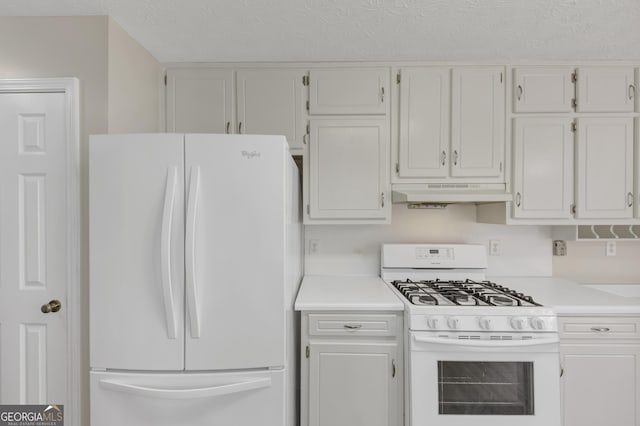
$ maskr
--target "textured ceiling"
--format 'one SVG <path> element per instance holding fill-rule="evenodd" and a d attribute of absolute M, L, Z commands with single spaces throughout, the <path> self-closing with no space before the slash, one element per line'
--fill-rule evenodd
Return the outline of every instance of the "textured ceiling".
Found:
<path fill-rule="evenodd" d="M 387 60 L 461 61 L 466 60 L 599 60 L 603 59 L 640 60 L 640 0 L 0 0 L 0 16 L 109 15 L 161 62 Z"/>

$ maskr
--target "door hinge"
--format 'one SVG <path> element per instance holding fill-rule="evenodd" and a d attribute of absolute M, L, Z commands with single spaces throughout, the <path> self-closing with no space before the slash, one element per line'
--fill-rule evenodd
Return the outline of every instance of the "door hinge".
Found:
<path fill-rule="evenodd" d="M 303 136 L 303 143 L 306 144 L 307 144 L 308 140 L 310 137 L 310 123 L 308 122 L 306 126 L 306 132 Z"/>
<path fill-rule="evenodd" d="M 571 124 L 571 130 L 572 132 L 576 132 L 577 130 L 577 122 L 574 120 Z"/>
<path fill-rule="evenodd" d="M 303 85 L 305 86 L 309 86 L 310 82 L 310 78 L 309 75 L 304 75 L 302 78 Z"/>
<path fill-rule="evenodd" d="M 570 213 L 573 215 L 577 214 L 576 213 L 576 206 L 575 204 L 571 204 L 570 207 Z"/>
<path fill-rule="evenodd" d="M 501 72 L 500 75 L 500 82 L 503 83 L 503 72 Z"/>
<path fill-rule="evenodd" d="M 574 110 L 577 109 L 577 99 L 575 98 L 573 98 L 571 104 Z"/>
<path fill-rule="evenodd" d="M 307 345 L 305 351 L 306 358 L 310 358 L 310 349 L 309 345 Z"/>
<path fill-rule="evenodd" d="M 395 170 L 398 175 L 399 173 L 399 163 L 396 163 L 395 166 Z"/>
<path fill-rule="evenodd" d="M 167 86 L 167 76 L 165 73 L 164 78 L 164 85 Z"/>
<path fill-rule="evenodd" d="M 401 75 L 400 71 L 398 71 L 396 80 L 397 84 L 400 84 L 401 82 Z"/>
<path fill-rule="evenodd" d="M 383 191 L 381 194 L 381 208 L 384 208 L 385 206 L 385 194 Z"/>
<path fill-rule="evenodd" d="M 575 71 L 571 74 L 571 81 L 572 83 L 576 83 L 577 81 L 577 70 Z"/>
<path fill-rule="evenodd" d="M 307 99 L 306 104 L 306 110 L 309 111 L 310 109 L 310 103 Z"/>

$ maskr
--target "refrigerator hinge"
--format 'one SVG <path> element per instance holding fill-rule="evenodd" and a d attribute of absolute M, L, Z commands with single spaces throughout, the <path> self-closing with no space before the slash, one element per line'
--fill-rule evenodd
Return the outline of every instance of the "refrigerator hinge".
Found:
<path fill-rule="evenodd" d="M 309 345 L 307 345 L 305 351 L 306 358 L 310 358 L 310 349 Z"/>
<path fill-rule="evenodd" d="M 402 72 L 398 71 L 396 80 L 397 84 L 400 84 L 401 82 L 401 73 Z"/>

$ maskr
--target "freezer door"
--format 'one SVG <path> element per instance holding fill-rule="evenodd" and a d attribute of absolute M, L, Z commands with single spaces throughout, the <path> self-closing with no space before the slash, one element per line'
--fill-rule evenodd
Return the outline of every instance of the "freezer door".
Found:
<path fill-rule="evenodd" d="M 186 135 L 185 140 L 187 203 L 185 241 L 186 294 L 187 306 L 185 365 L 188 370 L 237 369 L 284 365 L 285 353 L 285 240 L 286 202 L 285 198 L 287 146 L 283 136 Z"/>
<path fill-rule="evenodd" d="M 117 135 L 91 136 L 90 146 L 90 365 L 95 368 L 151 370 L 180 370 L 184 368 L 184 212 L 184 198 L 183 135 L 160 134 L 156 135 Z"/>
<path fill-rule="evenodd" d="M 155 374 L 91 372 L 91 426 L 202 426 L 223 425 L 246 426 L 280 426 L 285 425 L 284 370 L 237 373 L 193 373 Z"/>

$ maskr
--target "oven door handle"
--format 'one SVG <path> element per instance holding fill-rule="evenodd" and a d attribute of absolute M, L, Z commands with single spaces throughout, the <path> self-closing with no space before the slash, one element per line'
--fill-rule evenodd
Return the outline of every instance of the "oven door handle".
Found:
<path fill-rule="evenodd" d="M 535 339 L 519 340 L 469 340 L 442 338 L 435 337 L 414 336 L 414 341 L 417 343 L 422 343 L 444 345 L 463 347 L 498 348 L 511 347 L 526 347 L 539 346 L 559 343 L 559 337 L 552 337 Z"/>

